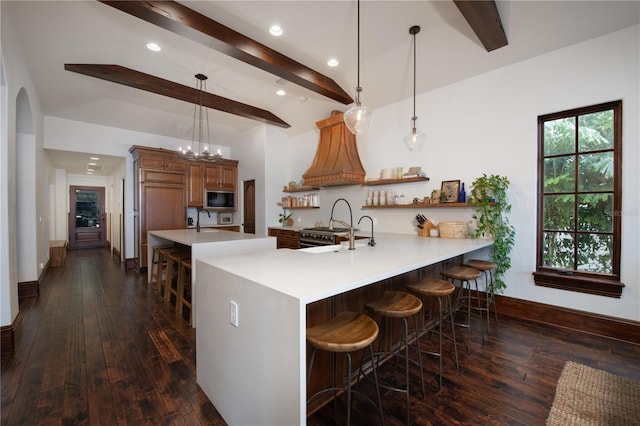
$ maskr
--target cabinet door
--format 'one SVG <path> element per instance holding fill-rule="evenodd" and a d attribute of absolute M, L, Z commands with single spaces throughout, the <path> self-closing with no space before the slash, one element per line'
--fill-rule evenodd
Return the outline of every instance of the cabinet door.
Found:
<path fill-rule="evenodd" d="M 205 176 L 204 183 L 206 188 L 217 189 L 219 188 L 221 179 L 220 174 L 220 166 L 216 165 L 206 165 L 204 170 Z"/>
<path fill-rule="evenodd" d="M 164 157 L 157 155 L 145 155 L 147 154 L 139 156 L 139 167 L 142 169 L 156 170 L 160 170 L 160 171 L 164 170 L 165 165 L 164 161 Z"/>
<path fill-rule="evenodd" d="M 230 190 L 236 190 L 237 174 L 237 167 L 227 166 L 220 166 L 220 170 L 219 174 L 220 178 L 220 185 L 223 189 Z"/>
<path fill-rule="evenodd" d="M 201 164 L 189 164 L 188 171 L 188 206 L 191 207 L 204 208 L 204 166 Z"/>
<path fill-rule="evenodd" d="M 176 186 L 172 187 L 154 184 L 142 184 L 141 193 L 141 239 L 142 247 L 145 247 L 147 242 L 147 232 L 154 230 L 161 230 L 182 229 L 186 228 L 186 188 L 183 186 Z M 139 253 L 140 259 L 140 268 L 147 267 L 147 252 L 143 250 Z"/>
<path fill-rule="evenodd" d="M 187 164 L 186 160 L 167 157 L 164 164 L 166 171 L 179 172 L 187 173 Z"/>

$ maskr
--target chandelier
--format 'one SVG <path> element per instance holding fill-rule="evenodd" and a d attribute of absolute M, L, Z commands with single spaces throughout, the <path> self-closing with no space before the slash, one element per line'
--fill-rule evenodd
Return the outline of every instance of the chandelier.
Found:
<path fill-rule="evenodd" d="M 200 73 L 195 75 L 196 81 L 196 100 L 194 103 L 194 110 L 192 132 L 192 144 L 184 150 L 180 147 L 179 150 L 185 159 L 195 161 L 215 162 L 222 159 L 222 155 L 219 149 L 216 154 L 212 154 L 209 150 L 210 142 L 209 129 L 208 110 L 205 105 L 206 87 L 206 81 L 208 77 Z"/>

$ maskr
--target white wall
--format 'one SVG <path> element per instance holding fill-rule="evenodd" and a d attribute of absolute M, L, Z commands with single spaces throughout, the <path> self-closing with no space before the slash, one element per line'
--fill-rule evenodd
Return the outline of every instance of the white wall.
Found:
<path fill-rule="evenodd" d="M 422 153 L 414 154 L 404 148 L 402 137 L 409 131 L 412 104 L 411 99 L 375 110 L 374 121 L 367 133 L 358 139 L 358 149 L 368 177 L 378 177 L 381 168 L 421 166 L 432 180 L 427 184 L 409 184 L 388 188 L 404 192 L 409 197 L 427 195 L 444 180 L 460 179 L 468 185 L 483 173 L 505 175 L 511 180 L 509 195 L 513 208 L 510 220 L 518 232 L 512 255 L 512 269 L 506 274 L 507 296 L 640 321 L 640 263 L 638 259 L 640 235 L 640 203 L 639 92 L 639 26 L 630 28 L 499 69 L 419 96 L 417 102 L 418 127 L 427 134 L 427 143 Z M 620 299 L 571 292 L 535 286 L 530 275 L 535 269 L 537 181 L 537 116 L 544 114 L 609 101 L 623 99 L 623 231 L 621 277 L 626 286 Z M 346 196 L 354 208 L 354 220 L 362 214 L 370 214 L 378 220 L 376 231 L 414 233 L 413 217 L 418 210 L 360 210 L 367 187 L 342 187 L 321 190 L 321 210 L 300 213 L 306 226 L 318 220 L 328 221 L 331 204 L 340 196 Z M 299 178 L 311 163 L 317 144 L 318 132 L 309 132 L 291 140 L 293 175 Z M 470 218 L 471 210 L 425 209 L 421 212 L 434 220 Z"/>
<path fill-rule="evenodd" d="M 44 211 L 43 221 L 37 224 L 34 232 L 29 232 L 29 245 L 34 248 L 28 260 L 31 265 L 37 265 L 48 262 L 49 225 L 47 218 L 49 198 L 49 185 L 48 178 L 51 165 L 43 155 L 43 117 L 39 101 L 12 25 L 11 21 L 3 10 L 0 2 L 1 35 L 0 39 L 1 45 L 3 73 L 2 106 L 2 144 L 0 148 L 1 167 L 0 192 L 0 204 L 2 225 L 0 229 L 0 254 L 3 260 L 0 287 L 0 325 L 11 325 L 18 313 L 18 297 L 17 293 L 18 273 L 17 224 L 23 213 L 17 209 L 16 192 L 18 185 L 16 173 L 16 154 L 17 134 L 21 132 L 17 125 L 26 112 L 29 116 L 32 130 L 28 133 L 34 135 L 35 147 L 33 162 L 37 175 L 33 181 L 36 186 L 34 204 L 29 210 L 35 210 L 39 216 Z M 17 102 L 21 89 L 28 99 L 28 111 L 18 110 Z M 29 279 L 34 269 L 29 266 Z M 38 279 L 37 275 L 31 279 Z"/>

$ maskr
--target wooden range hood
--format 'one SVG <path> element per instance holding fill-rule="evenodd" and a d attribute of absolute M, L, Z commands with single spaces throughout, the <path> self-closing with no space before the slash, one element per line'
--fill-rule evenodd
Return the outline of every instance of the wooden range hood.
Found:
<path fill-rule="evenodd" d="M 304 185 L 320 187 L 363 184 L 366 173 L 360 160 L 357 148 L 355 135 L 349 131 L 344 122 L 342 112 L 334 111 L 329 118 L 316 122 L 316 126 L 320 129 L 320 138 L 316 154 L 312 164 L 302 176 Z"/>

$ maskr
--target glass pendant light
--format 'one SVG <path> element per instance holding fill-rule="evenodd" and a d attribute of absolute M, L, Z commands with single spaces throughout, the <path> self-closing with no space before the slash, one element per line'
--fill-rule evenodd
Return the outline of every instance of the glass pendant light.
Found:
<path fill-rule="evenodd" d="M 418 130 L 416 126 L 417 117 L 416 114 L 416 41 L 415 36 L 420 30 L 420 26 L 412 26 L 409 30 L 409 32 L 413 37 L 414 56 L 413 85 L 413 115 L 411 119 L 412 124 L 410 133 L 404 137 L 404 141 L 407 147 L 410 151 L 421 151 L 426 141 L 426 135 Z"/>
<path fill-rule="evenodd" d="M 360 100 L 360 93 L 363 89 L 360 85 L 360 1 L 358 0 L 357 5 L 357 84 L 355 98 L 355 105 L 344 113 L 344 122 L 349 130 L 356 135 L 360 135 L 366 132 L 372 120 L 372 111 L 362 104 Z"/>

